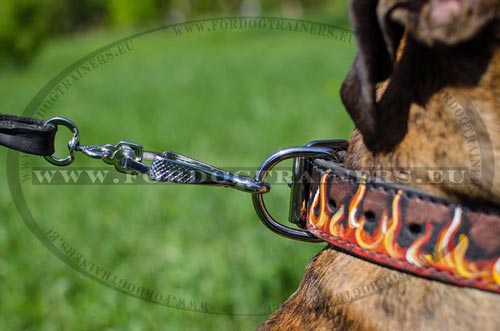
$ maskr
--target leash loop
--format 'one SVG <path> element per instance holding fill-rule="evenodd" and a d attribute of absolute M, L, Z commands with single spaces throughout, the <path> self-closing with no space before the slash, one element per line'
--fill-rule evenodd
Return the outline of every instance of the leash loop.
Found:
<path fill-rule="evenodd" d="M 327 147 L 317 147 L 305 146 L 303 147 L 293 147 L 280 150 L 270 155 L 260 166 L 256 175 L 256 180 L 264 183 L 271 170 L 279 163 L 288 159 L 307 158 L 313 157 L 317 158 L 332 159 L 334 156 L 334 149 Z M 272 231 L 282 236 L 296 240 L 316 243 L 324 241 L 308 231 L 291 228 L 280 223 L 273 218 L 267 208 L 264 199 L 263 194 L 254 194 L 252 197 L 255 210 L 257 214 L 265 226 L 266 226 Z"/>
<path fill-rule="evenodd" d="M 66 158 L 59 158 L 53 155 L 44 156 L 45 159 L 50 163 L 57 166 L 66 166 L 71 164 L 74 160 L 75 151 L 79 144 L 79 131 L 75 123 L 70 120 L 66 118 L 60 117 L 55 117 L 45 122 L 46 125 L 52 124 L 53 125 L 58 126 L 60 125 L 65 127 L 72 131 L 73 135 L 72 139 L 68 142 L 68 146 L 69 154 Z"/>

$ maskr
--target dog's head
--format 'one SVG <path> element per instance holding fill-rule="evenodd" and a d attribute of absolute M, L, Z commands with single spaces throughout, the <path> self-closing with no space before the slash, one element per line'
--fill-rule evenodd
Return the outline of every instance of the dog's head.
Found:
<path fill-rule="evenodd" d="M 433 48 L 453 47 L 469 41 L 488 27 L 498 24 L 500 16 L 500 0 L 350 0 L 350 12 L 359 51 L 352 67 L 342 87 L 341 94 L 344 103 L 369 148 L 371 144 L 376 147 L 375 142 L 380 136 L 378 124 L 383 116 L 393 116 L 382 113 L 387 109 L 378 109 L 375 94 L 377 84 L 391 77 L 393 73 L 399 46 L 405 33 L 413 40 L 424 47 Z M 405 125 L 404 118 L 398 121 L 391 119 L 393 126 L 403 127 L 399 136 L 395 136 L 393 140 L 398 140 L 403 133 Z"/>

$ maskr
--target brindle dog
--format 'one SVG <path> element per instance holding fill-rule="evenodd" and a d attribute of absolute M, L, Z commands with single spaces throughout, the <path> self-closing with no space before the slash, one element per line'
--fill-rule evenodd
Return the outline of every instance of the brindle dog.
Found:
<path fill-rule="evenodd" d="M 358 43 L 359 52 L 342 88 L 342 99 L 356 126 L 349 149 L 347 167 L 351 169 L 385 169 L 386 175 L 399 169 L 415 169 L 460 167 L 471 168 L 474 147 L 481 153 L 481 177 L 467 185 L 458 185 L 446 179 L 439 184 L 418 185 L 419 188 L 454 201 L 498 206 L 500 200 L 500 0 L 350 0 L 350 13 Z M 327 247 L 312 260 L 298 289 L 259 330 L 500 330 L 500 295 L 469 288 L 459 287 L 407 275 L 363 261 Z M 400 279 L 405 280 L 366 296 L 339 303 L 338 294 L 349 293 L 386 279 Z"/>

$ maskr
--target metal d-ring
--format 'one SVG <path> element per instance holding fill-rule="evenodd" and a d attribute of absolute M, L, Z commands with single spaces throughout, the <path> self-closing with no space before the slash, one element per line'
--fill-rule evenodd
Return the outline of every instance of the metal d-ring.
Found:
<path fill-rule="evenodd" d="M 293 147 L 280 150 L 270 155 L 267 159 L 263 161 L 256 174 L 256 181 L 264 182 L 271 170 L 279 163 L 288 159 L 304 157 L 314 157 L 331 158 L 333 155 L 333 149 L 325 147 L 305 147 Z M 268 211 L 264 201 L 263 194 L 253 194 L 252 198 L 255 210 L 262 222 L 272 231 L 282 236 L 292 239 L 308 242 L 312 242 L 316 243 L 324 241 L 318 238 L 308 231 L 291 228 L 280 223 L 273 218 Z"/>
<path fill-rule="evenodd" d="M 70 164 L 74 161 L 74 157 L 75 151 L 79 143 L 79 131 L 75 123 L 68 119 L 61 117 L 55 117 L 46 121 L 45 124 L 52 124 L 57 126 L 61 125 L 71 130 L 73 135 L 72 139 L 68 143 L 69 155 L 65 158 L 58 158 L 53 155 L 47 156 L 43 156 L 47 161 L 57 166 L 66 166 Z"/>

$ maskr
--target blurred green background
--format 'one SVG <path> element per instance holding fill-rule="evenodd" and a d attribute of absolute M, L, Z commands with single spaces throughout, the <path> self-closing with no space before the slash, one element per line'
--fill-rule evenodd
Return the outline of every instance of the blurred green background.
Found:
<path fill-rule="evenodd" d="M 155 329 L 250 330 L 256 328 L 297 288 L 307 262 L 325 245 L 296 242 L 276 236 L 260 224 L 247 194 L 229 189 L 164 185 L 33 185 L 29 179 L 21 184 L 25 201 L 37 224 L 43 229 L 53 228 L 75 250 L 119 278 L 172 297 L 172 305 L 181 308 L 200 307 L 210 313 L 186 311 L 154 304 L 127 295 L 104 286 L 74 270 L 49 251 L 28 228 L 17 210 L 7 182 L 6 162 L 2 162 L 0 184 L 0 330 L 134 330 Z M 304 144 L 314 139 L 348 138 L 352 125 L 340 101 L 339 88 L 355 53 L 355 44 L 316 34 L 274 29 L 234 29 L 185 33 L 167 28 L 132 39 L 130 51 L 107 62 L 78 81 L 47 111 L 46 118 L 63 115 L 79 124 L 82 144 L 104 144 L 127 140 L 140 143 L 150 150 L 170 149 L 224 168 L 241 169 L 256 168 L 267 155 L 280 148 Z M 272 16 L 320 22 L 348 30 L 346 1 L 215 0 L 169 1 L 68 1 L 0 0 L 0 87 L 1 113 L 22 114 L 30 101 L 53 77 L 84 56 L 115 41 L 154 27 L 213 17 L 246 16 Z M 267 200 L 276 218 L 287 220 L 289 192 L 288 185 L 275 185 Z M 27 156 L 21 158 L 24 173 L 30 174 L 33 166 L 49 166 L 42 158 Z M 102 162 L 77 155 L 77 161 L 69 168 L 103 166 Z M 69 134 L 62 129 L 58 139 L 58 153 L 62 154 Z M 0 149 L 2 159 L 7 160 L 7 150 Z"/>

